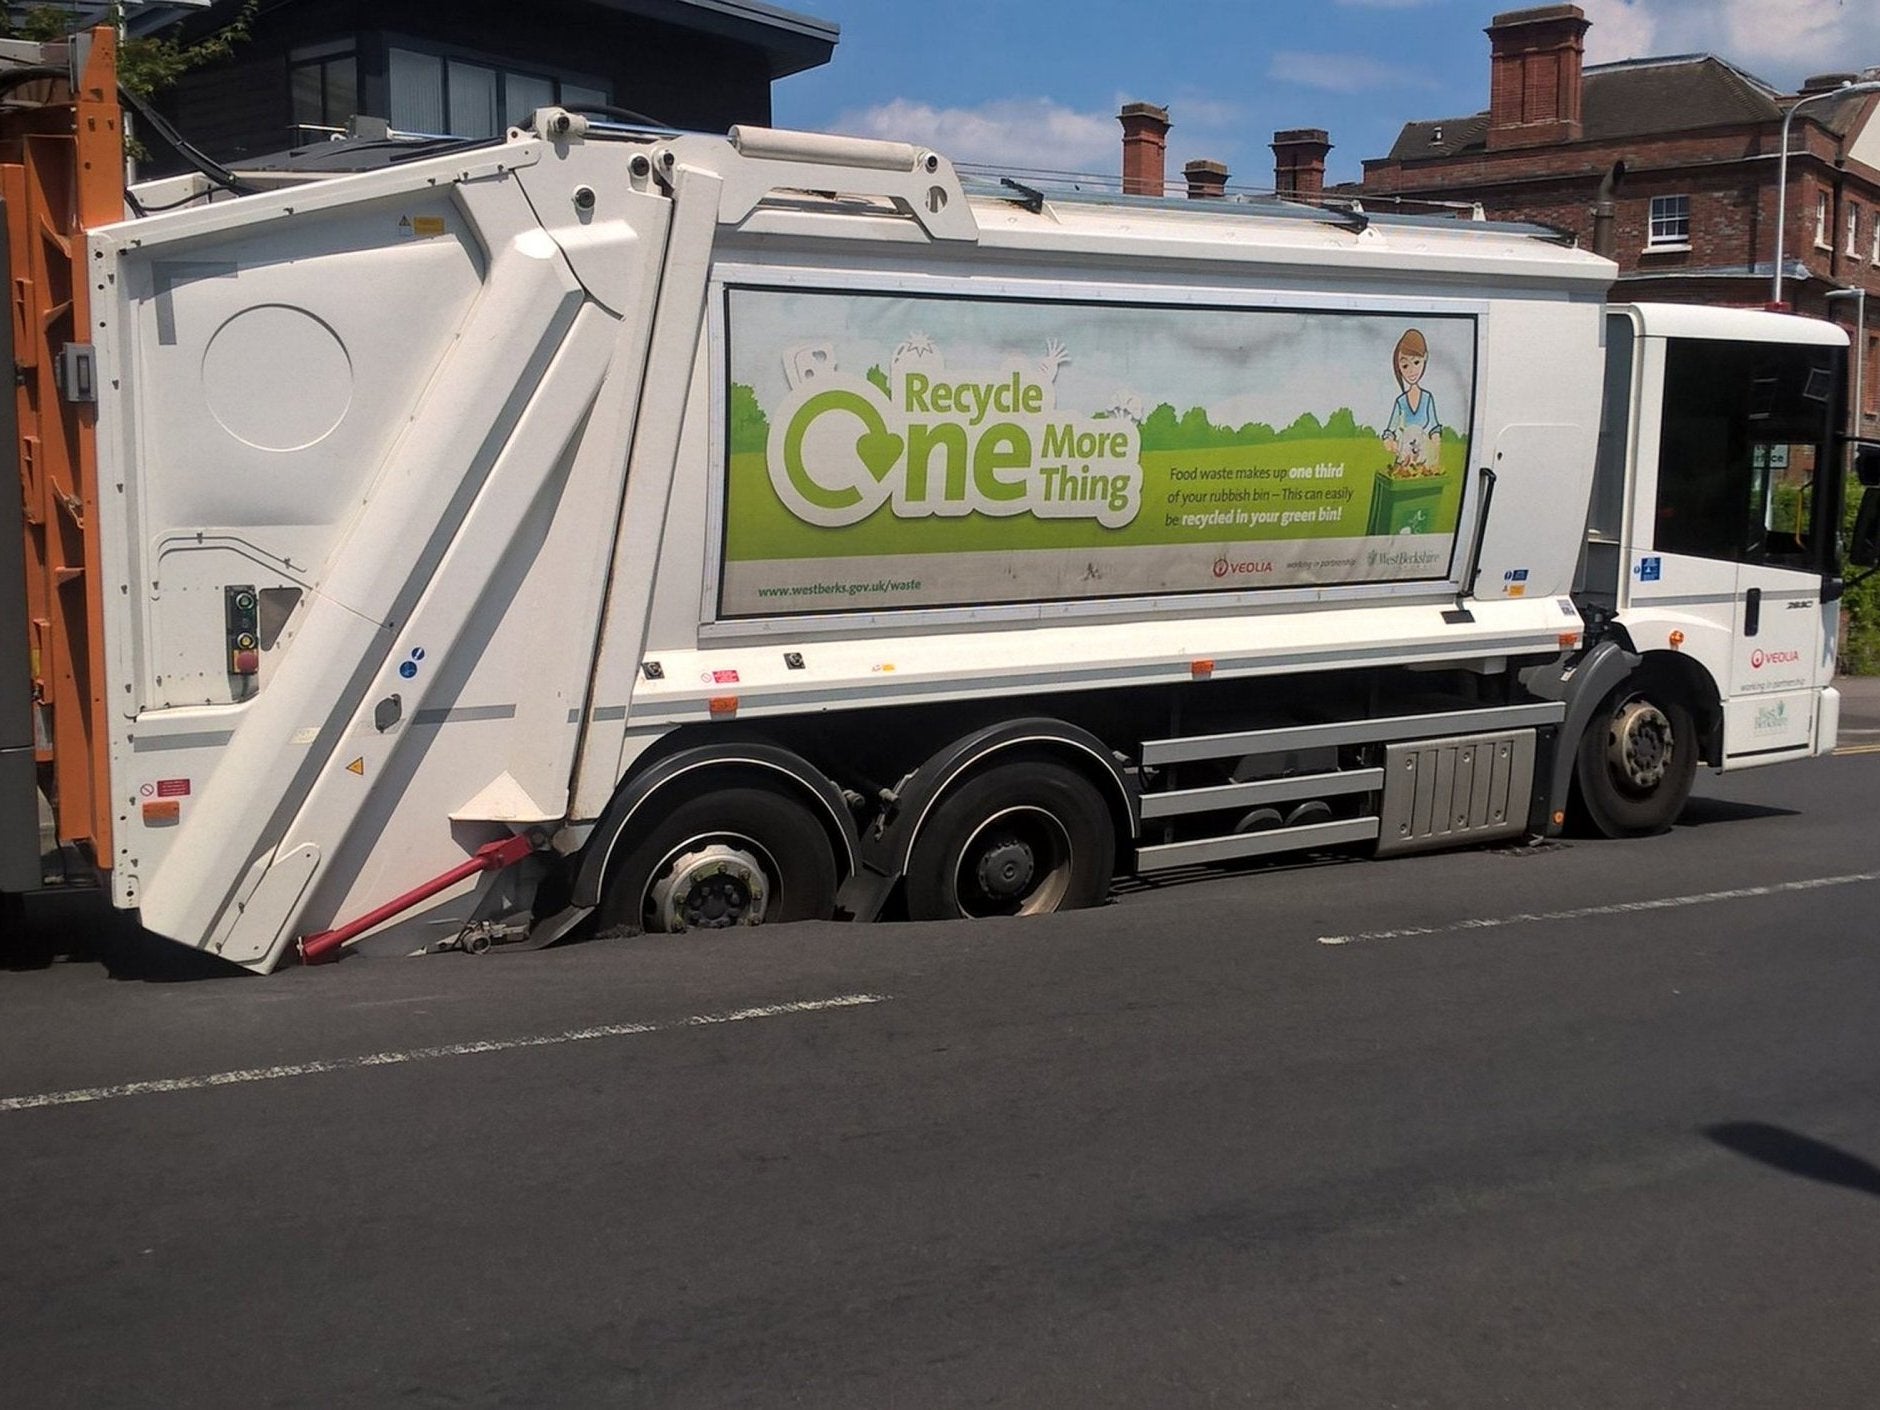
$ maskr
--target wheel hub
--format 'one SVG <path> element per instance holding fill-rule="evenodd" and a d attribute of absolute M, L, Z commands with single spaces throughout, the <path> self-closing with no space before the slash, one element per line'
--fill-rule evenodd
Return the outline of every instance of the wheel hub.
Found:
<path fill-rule="evenodd" d="M 1031 848 L 1018 838 L 1009 836 L 993 840 L 981 856 L 976 873 L 980 888 L 990 899 L 1006 901 L 1022 895 L 1029 887 L 1036 869 L 1036 860 Z"/>
<path fill-rule="evenodd" d="M 761 924 L 770 898 L 769 880 L 757 857 L 733 845 L 718 843 L 690 850 L 675 857 L 652 886 L 648 895 L 649 929 L 667 933 Z"/>
<path fill-rule="evenodd" d="M 1609 735 L 1608 760 L 1616 775 L 1636 789 L 1650 789 L 1662 782 L 1668 773 L 1674 753 L 1675 741 L 1671 723 L 1667 716 L 1648 701 L 1636 700 L 1628 703 L 1615 715 Z"/>
<path fill-rule="evenodd" d="M 954 884 L 962 912 L 976 916 L 1045 913 L 1056 910 L 1071 881 L 1071 841 L 1064 824 L 1047 809 L 1022 803 L 1003 810 L 986 819 L 967 840 L 960 852 Z"/>

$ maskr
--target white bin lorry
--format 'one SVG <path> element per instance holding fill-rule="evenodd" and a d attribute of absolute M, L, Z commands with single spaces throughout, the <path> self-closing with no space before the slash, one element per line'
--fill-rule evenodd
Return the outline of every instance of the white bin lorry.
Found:
<path fill-rule="evenodd" d="M 1557 833 L 1572 806 L 1609 836 L 1661 831 L 1679 814 L 1700 763 L 1730 771 L 1832 749 L 1846 338 L 1820 321 L 1707 308 L 1606 306 L 1613 266 L 1538 228 L 1257 202 L 1072 197 L 963 181 L 943 156 L 911 145 L 745 128 L 720 137 L 606 130 L 549 109 L 526 131 L 377 169 L 210 200 L 202 177 L 145 187 L 140 206 L 182 205 L 86 233 L 90 326 L 70 360 L 95 399 L 98 570 L 110 896 L 152 931 L 260 971 L 373 938 L 393 946 L 543 944 L 584 923 L 664 932 L 813 918 L 1008 916 L 1099 904 L 1118 876 L 1323 849 L 1393 853 Z"/>

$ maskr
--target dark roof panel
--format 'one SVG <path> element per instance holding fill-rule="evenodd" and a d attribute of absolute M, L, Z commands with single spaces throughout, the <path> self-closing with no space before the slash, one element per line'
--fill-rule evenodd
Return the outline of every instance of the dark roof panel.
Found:
<path fill-rule="evenodd" d="M 1840 137 L 1847 138 L 1854 134 L 1861 114 L 1876 97 L 1872 91 L 1812 103 L 1802 114 L 1804 119 L 1813 118 Z"/>
<path fill-rule="evenodd" d="M 841 35 L 838 23 L 781 7 L 764 0 L 571 0 L 571 3 L 622 13 L 746 46 L 762 53 L 772 80 L 828 63 Z M 240 0 L 210 0 L 211 7 L 226 16 Z M 297 0 L 275 0 L 261 10 L 262 17 Z M 528 23 L 528 6 L 518 6 L 518 24 Z M 175 0 L 176 6 L 194 6 L 197 0 Z"/>
<path fill-rule="evenodd" d="M 1708 54 L 1671 59 L 1638 61 L 1589 68 L 1584 75 L 1583 120 L 1586 139 L 1604 140 L 1658 133 L 1779 120 L 1782 111 L 1772 90 L 1737 68 Z"/>
<path fill-rule="evenodd" d="M 1626 61 L 1586 68 L 1583 75 L 1583 133 L 1586 140 L 1613 140 L 1654 134 L 1778 120 L 1783 112 L 1773 88 L 1716 56 L 1699 54 Z M 1485 112 L 1464 117 L 1406 123 L 1388 157 L 1396 161 L 1452 156 L 1485 149 L 1489 115 Z M 1841 118 L 1855 103 L 1822 104 L 1815 112 Z"/>
<path fill-rule="evenodd" d="M 590 0 L 599 7 L 627 12 L 757 47 L 766 54 L 771 78 L 776 79 L 827 63 L 839 39 L 840 27 L 834 22 L 789 10 L 757 0 Z"/>
<path fill-rule="evenodd" d="M 1447 157 L 1466 151 L 1484 149 L 1489 114 L 1483 112 L 1467 116 L 1406 123 L 1389 155 L 1391 160 L 1401 161 L 1432 157 Z"/>

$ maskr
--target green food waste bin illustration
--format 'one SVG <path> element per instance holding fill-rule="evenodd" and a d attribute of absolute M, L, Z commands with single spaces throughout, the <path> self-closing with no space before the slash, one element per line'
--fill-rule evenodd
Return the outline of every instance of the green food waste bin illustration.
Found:
<path fill-rule="evenodd" d="M 1437 526 L 1437 512 L 1446 482 L 1442 476 L 1398 477 L 1386 468 L 1375 473 L 1366 532 L 1370 536 L 1434 532 Z"/>

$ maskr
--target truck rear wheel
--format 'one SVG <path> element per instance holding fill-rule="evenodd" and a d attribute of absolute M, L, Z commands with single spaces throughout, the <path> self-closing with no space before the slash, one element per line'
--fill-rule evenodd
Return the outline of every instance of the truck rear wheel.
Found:
<path fill-rule="evenodd" d="M 971 778 L 943 798 L 915 841 L 905 876 L 908 915 L 915 920 L 1050 913 L 1099 905 L 1108 893 L 1114 870 L 1115 834 L 1104 796 L 1081 774 L 1056 762 L 1036 758 L 1003 762 Z"/>
<path fill-rule="evenodd" d="M 1575 770 L 1578 810 L 1595 831 L 1612 838 L 1652 835 L 1668 829 L 1680 814 L 1689 797 L 1695 777 L 1698 741 L 1691 711 L 1661 684 L 1626 682 L 1611 694 L 1589 725 L 1579 747 Z"/>
<path fill-rule="evenodd" d="M 624 928 L 632 932 L 673 933 L 831 917 L 839 878 L 829 839 L 816 816 L 796 800 L 766 787 L 740 786 L 715 790 L 681 804 L 661 819 L 610 872 L 596 915 L 601 930 Z"/>

